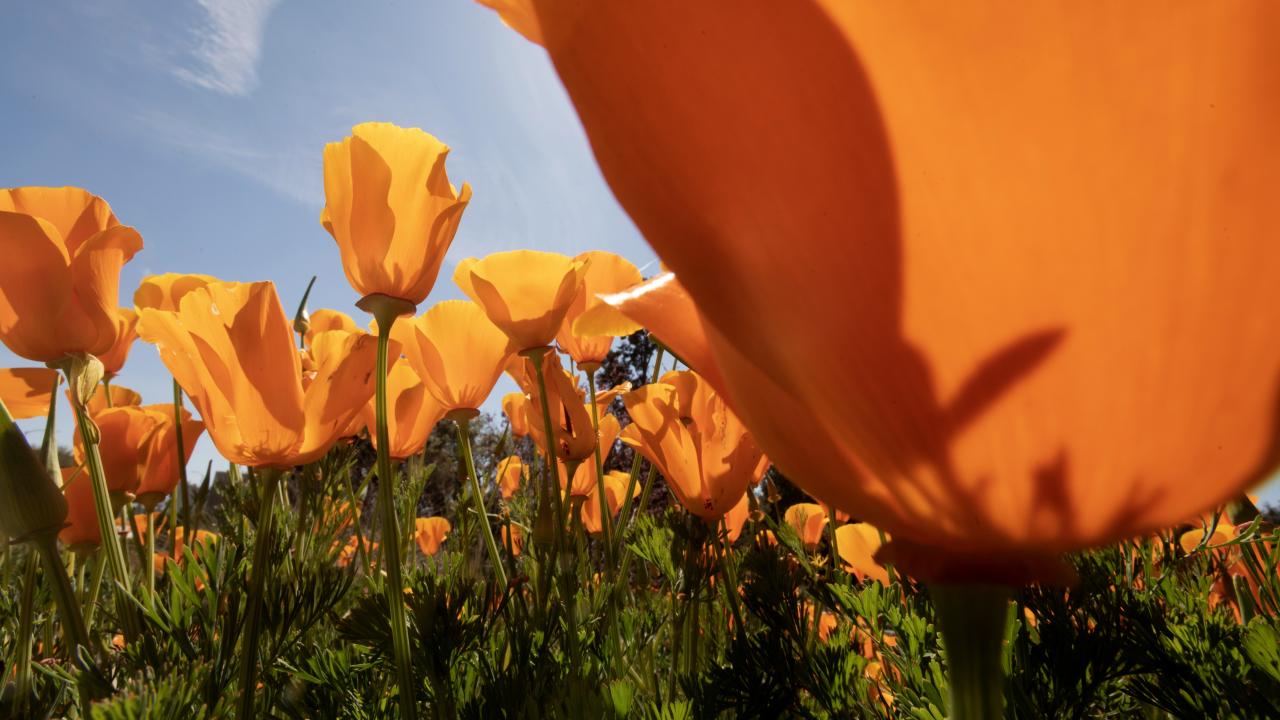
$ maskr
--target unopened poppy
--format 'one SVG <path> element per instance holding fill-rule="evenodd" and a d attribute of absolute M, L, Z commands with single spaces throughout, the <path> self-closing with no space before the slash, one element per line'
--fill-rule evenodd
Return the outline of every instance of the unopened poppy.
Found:
<path fill-rule="evenodd" d="M 327 144 L 324 151 L 324 180 L 326 203 L 321 215 L 321 224 L 333 236 L 340 250 L 344 270 L 352 287 L 364 297 L 381 294 L 417 305 L 429 295 L 471 195 L 471 186 L 464 184 L 460 192 L 450 182 L 445 168 L 448 146 L 419 128 L 402 128 L 389 123 L 363 123 L 352 128 L 352 135 L 340 142 Z"/>
<path fill-rule="evenodd" d="M 337 310 L 323 308 L 317 310 L 310 315 L 306 331 L 304 335 L 304 344 L 309 347 L 314 337 L 319 333 L 332 330 L 340 330 L 348 332 L 355 332 L 359 330 L 358 324 L 347 314 Z"/>
<path fill-rule="evenodd" d="M 604 474 L 603 481 L 607 506 L 612 518 L 616 516 L 625 502 L 626 489 L 631 483 L 630 473 L 614 470 Z M 582 505 L 581 516 L 584 528 L 587 532 L 595 534 L 602 532 L 602 526 L 599 500 L 595 497 L 594 481 L 594 469 L 591 470 L 593 490 Z M 635 483 L 632 496 L 637 497 L 640 492 L 640 484 Z"/>
<path fill-rule="evenodd" d="M 99 431 L 98 448 L 107 489 L 111 493 L 113 504 L 118 505 L 132 501 L 138 490 L 147 456 L 147 444 L 152 432 L 168 415 L 163 411 L 159 412 L 137 406 L 128 405 L 119 407 L 106 408 L 91 417 Z M 83 465 L 86 459 L 81 434 L 75 434 L 74 445 L 76 463 Z M 171 413 L 171 406 L 161 406 Z"/>
<path fill-rule="evenodd" d="M 1280 270 L 1280 215 L 1272 209 L 1280 192 L 1280 110 L 1272 82 L 1280 71 L 1280 47 L 1257 32 L 1280 24 L 1276 3 L 1194 3 L 1171 13 L 1159 2 L 1087 5 L 960 3 L 747 2 L 727 12 L 716 3 L 603 1 L 591 3 L 494 1 L 507 20 L 543 42 L 575 106 L 606 180 L 641 232 L 680 277 L 701 311 L 733 406 L 788 477 L 826 504 L 853 512 L 894 534 L 895 555 L 934 564 L 940 581 L 1020 582 L 1055 573 L 1057 555 L 1166 527 L 1259 483 L 1280 465 L 1275 399 L 1280 388 L 1280 311 L 1272 288 Z"/>
<path fill-rule="evenodd" d="M 806 548 L 813 549 L 821 542 L 828 520 L 827 512 L 822 506 L 814 503 L 797 503 L 787 508 L 784 514 L 784 520 L 794 531 Z"/>
<path fill-rule="evenodd" d="M 86 469 L 79 467 L 61 468 L 63 491 L 67 504 L 66 526 L 59 532 L 59 539 L 71 550 L 77 552 L 87 552 L 97 547 L 101 541 L 101 532 L 96 513 L 92 481 Z"/>
<path fill-rule="evenodd" d="M 839 556 L 848 570 L 860 578 L 869 578 L 885 585 L 890 584 L 887 570 L 874 558 L 882 544 L 880 530 L 866 523 L 843 524 L 835 529 L 835 535 Z"/>
<path fill-rule="evenodd" d="M 97 356 L 107 352 L 115 344 L 119 330 L 117 303 L 120 270 L 144 245 L 137 231 L 120 223 L 105 201 L 79 188 L 24 187 L 0 190 L 0 254 L 6 261 L 0 264 L 0 339 L 16 354 L 32 361 L 56 363 L 69 354 L 82 353 Z"/>
<path fill-rule="evenodd" d="M 512 392 L 504 395 L 502 399 L 502 407 L 510 425 L 512 435 L 517 438 L 529 436 L 529 424 L 526 416 L 529 399 L 524 392 Z"/>
<path fill-rule="evenodd" d="M 560 254 L 529 250 L 518 250 L 491 254 L 481 259 L 467 258 L 459 263 L 454 274 L 455 283 L 482 308 L 490 321 L 511 338 L 513 352 L 520 352 L 550 345 L 560 328 L 571 305 L 580 292 L 585 274 L 587 261 L 574 259 Z"/>
<path fill-rule="evenodd" d="M 154 427 L 145 439 L 143 450 L 143 461 L 135 500 L 148 510 L 152 509 L 175 489 L 180 478 L 180 464 L 188 463 L 205 428 L 204 423 L 194 418 L 186 408 L 181 408 L 183 445 L 184 456 L 179 460 L 176 437 L 178 431 L 171 404 L 143 406 L 142 410 L 150 412 L 155 419 Z"/>
<path fill-rule="evenodd" d="M 573 379 L 561 366 L 557 354 L 548 354 L 543 361 L 543 371 L 549 411 L 555 434 L 556 454 L 561 461 L 580 462 L 592 456 L 597 446 L 598 438 L 584 391 L 576 385 Z M 531 437 L 538 449 L 545 451 L 548 442 L 542 410 L 541 390 L 536 382 L 531 385 L 531 395 L 525 407 L 526 419 Z M 603 433 L 609 416 L 604 411 L 613 399 L 631 388 L 629 382 L 596 395 L 597 413 Z"/>

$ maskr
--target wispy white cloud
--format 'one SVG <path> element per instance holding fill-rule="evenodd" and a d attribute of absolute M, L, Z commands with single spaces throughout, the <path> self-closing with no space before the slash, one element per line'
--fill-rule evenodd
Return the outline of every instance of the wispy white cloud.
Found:
<path fill-rule="evenodd" d="M 189 52 L 191 63 L 174 68 L 174 73 L 185 82 L 227 95 L 248 95 L 257 84 L 257 67 L 267 20 L 281 0 L 195 0 L 203 11 L 201 21 L 194 34 L 194 45 Z"/>
<path fill-rule="evenodd" d="M 265 141 L 239 138 L 218 130 L 166 112 L 142 111 L 133 116 L 140 127 L 145 128 L 151 141 L 159 140 L 178 150 L 200 158 L 208 163 L 233 171 L 282 196 L 311 207 L 322 200 L 320 155 L 306 144 L 270 144 Z"/>

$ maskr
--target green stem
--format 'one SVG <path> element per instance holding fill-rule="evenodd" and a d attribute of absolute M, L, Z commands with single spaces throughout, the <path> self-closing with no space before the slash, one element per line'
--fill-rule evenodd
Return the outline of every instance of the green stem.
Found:
<path fill-rule="evenodd" d="M 741 634 L 745 632 L 738 594 L 738 586 L 736 576 L 736 572 L 731 563 L 727 549 L 722 541 L 720 528 L 712 528 L 714 547 L 719 557 L 722 574 L 722 582 L 736 627 Z M 723 520 L 720 525 L 723 527 Z"/>
<path fill-rule="evenodd" d="M 395 479 L 390 454 L 387 399 L 388 345 L 392 326 L 398 316 L 391 312 L 382 312 L 376 316 L 379 333 L 377 350 L 375 403 L 377 448 L 378 500 L 382 521 L 382 564 L 387 577 L 384 588 L 388 604 L 390 625 L 397 671 L 401 717 L 405 720 L 414 720 L 416 716 L 416 697 L 408 630 L 404 604 L 400 546 L 401 537 L 395 504 Z"/>
<path fill-rule="evenodd" d="M 94 498 L 95 509 L 101 536 L 101 546 L 113 579 L 124 591 L 114 593 L 117 611 L 126 641 L 132 643 L 137 639 L 139 632 L 135 610 L 127 596 L 132 590 L 132 582 L 128 572 L 119 536 L 115 531 L 109 493 L 98 448 L 98 434 L 84 406 L 76 406 L 75 412 L 90 476 Z"/>
<path fill-rule="evenodd" d="M 145 576 L 148 592 L 148 601 L 154 609 L 155 579 L 154 559 L 155 555 L 155 530 L 154 513 L 147 511 L 146 516 L 146 536 Z"/>
<path fill-rule="evenodd" d="M 244 720 L 255 717 L 255 699 L 258 671 L 258 644 L 260 633 L 265 578 L 269 571 L 270 552 L 274 541 L 274 505 L 277 485 L 282 473 L 278 469 L 268 468 L 261 474 L 262 484 L 259 501 L 260 505 L 250 582 L 249 596 L 245 614 L 245 629 L 241 644 L 241 667 L 239 717 Z"/>
<path fill-rule="evenodd" d="M 555 546 L 558 552 L 563 550 L 565 538 L 565 514 L 558 487 L 556 443 L 556 426 L 552 422 L 543 367 L 544 355 L 550 348 L 539 348 L 527 354 L 534 367 L 539 390 L 540 402 L 544 430 L 546 461 L 546 474 L 545 487 L 552 498 L 552 505 L 556 520 L 556 534 Z"/>
<path fill-rule="evenodd" d="M 602 538 L 606 554 L 606 568 L 611 570 L 613 566 L 612 560 L 613 556 L 611 539 L 612 535 L 612 518 L 608 506 L 603 478 L 604 474 L 602 453 L 604 449 L 600 447 L 599 419 L 596 399 L 597 391 L 593 372 L 587 372 L 590 403 L 593 431 L 597 440 L 594 452 L 597 495 L 600 507 L 601 518 Z"/>
<path fill-rule="evenodd" d="M 76 646 L 84 647 L 87 653 L 93 650 L 86 622 L 75 599 L 65 567 L 58 552 L 55 537 L 51 536 L 46 539 L 36 539 L 35 546 L 43 561 L 45 575 L 49 581 L 68 642 L 73 658 Z"/>
<path fill-rule="evenodd" d="M 1009 625 L 1007 621 L 1008 603 L 1012 592 L 1007 587 L 984 585 L 956 585 L 934 584 L 930 589 L 945 650 L 949 676 L 950 716 L 953 720 L 989 720 L 1003 717 L 1004 699 L 1003 695 L 1004 673 L 1002 662 L 1003 646 Z"/>
<path fill-rule="evenodd" d="M 176 379 L 173 379 L 173 400 L 176 444 L 179 473 L 179 490 L 181 497 L 182 523 L 184 530 L 184 537 L 190 537 L 191 523 L 188 480 L 182 418 L 183 392 Z M 174 527 L 176 527 L 177 515 L 174 514 Z"/>
<path fill-rule="evenodd" d="M 618 516 L 618 524 L 614 539 L 614 556 L 617 557 L 621 547 L 621 538 L 628 524 L 633 504 L 633 496 L 638 478 L 641 461 L 641 456 L 639 452 L 634 452 L 628 485 L 624 496 L 623 505 Z M 656 359 L 651 376 L 650 383 L 656 383 L 660 375 L 664 349 L 659 345 L 656 352 Z"/>
<path fill-rule="evenodd" d="M 92 568 L 88 591 L 83 605 L 84 611 L 84 621 L 87 629 L 92 629 L 101 590 L 102 582 L 105 573 L 106 563 L 103 553 L 100 549 L 92 553 L 89 560 L 92 564 Z"/>
<path fill-rule="evenodd" d="M 508 581 L 501 557 L 498 549 L 484 501 L 484 495 L 475 468 L 469 430 L 469 420 L 464 418 L 455 422 L 459 440 L 462 449 L 466 471 L 470 479 L 472 487 L 472 493 L 475 499 L 476 508 L 490 557 L 502 589 L 507 587 Z"/>
<path fill-rule="evenodd" d="M 32 630 L 35 593 L 39 560 L 35 552 L 28 552 L 22 587 L 18 629 L 15 639 L 16 649 L 16 656 L 13 664 L 15 668 L 15 691 L 16 709 L 15 716 L 20 716 L 24 712 L 31 688 L 31 663 L 34 638 Z"/>
<path fill-rule="evenodd" d="M 355 490 L 349 479 L 341 482 L 347 491 L 348 501 L 352 510 L 354 531 L 357 541 L 357 551 L 362 560 L 366 578 L 371 577 L 371 562 L 363 535 L 361 505 L 357 504 Z"/>
<path fill-rule="evenodd" d="M 826 526 L 831 555 L 829 564 L 830 575 L 832 579 L 838 577 L 843 566 L 843 560 L 839 553 L 839 547 L 836 529 L 837 519 L 835 509 L 829 505 L 826 508 L 828 516 L 828 520 Z M 749 488 L 747 492 L 752 492 Z"/>

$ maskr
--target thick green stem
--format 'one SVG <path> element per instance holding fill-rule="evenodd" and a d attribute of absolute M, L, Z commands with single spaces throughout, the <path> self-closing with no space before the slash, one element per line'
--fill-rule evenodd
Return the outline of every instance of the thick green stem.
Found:
<path fill-rule="evenodd" d="M 1004 699 L 1003 693 L 1004 675 L 1002 660 L 1003 646 L 1008 628 L 1007 617 L 1011 589 L 1003 586 L 934 584 L 930 589 L 946 654 L 949 678 L 950 710 L 949 717 L 953 720 L 991 720 L 1003 717 Z"/>
<path fill-rule="evenodd" d="M 244 720 L 255 717 L 255 699 L 258 671 L 258 644 L 260 632 L 265 578 L 269 571 L 270 551 L 274 541 L 274 504 L 276 496 L 276 487 L 282 473 L 275 469 L 267 469 L 261 474 L 262 484 L 259 500 L 260 506 L 251 572 L 249 596 L 245 614 L 245 628 L 241 644 L 241 691 L 238 717 Z"/>
<path fill-rule="evenodd" d="M 829 542 L 830 556 L 829 568 L 831 577 L 836 578 L 843 566 L 843 560 L 839 552 L 839 547 L 836 529 L 837 520 L 835 508 L 828 505 L 826 509 L 828 516 L 826 527 Z M 749 488 L 747 492 L 752 492 Z"/>
<path fill-rule="evenodd" d="M 148 594 L 148 601 L 154 608 L 155 580 L 155 569 L 154 565 L 155 553 L 155 528 L 154 513 L 147 511 L 146 516 L 146 543 L 145 572 Z"/>
<path fill-rule="evenodd" d="M 469 420 L 462 419 L 455 422 L 460 444 L 462 449 L 466 471 L 470 479 L 477 512 L 488 551 L 500 583 L 503 588 L 507 587 L 508 581 L 501 557 L 497 545 L 484 501 L 484 496 L 475 467 L 469 432 Z"/>
<path fill-rule="evenodd" d="M 552 423 L 543 367 L 544 355 L 550 348 L 540 348 L 533 351 L 528 351 L 528 356 L 534 366 L 539 392 L 545 439 L 546 466 L 545 489 L 552 499 L 552 505 L 556 520 L 556 531 L 555 548 L 559 551 L 563 551 L 565 540 L 565 514 L 558 487 L 556 443 L 556 432 L 558 425 Z"/>
<path fill-rule="evenodd" d="M 15 668 L 15 689 L 16 711 L 15 716 L 19 716 L 24 712 L 31 688 L 31 670 L 32 648 L 34 642 L 33 631 L 33 622 L 35 590 L 39 560 L 34 552 L 28 552 L 23 580 L 19 614 L 18 632 L 15 638 L 15 658 L 13 664 Z"/>
<path fill-rule="evenodd" d="M 84 406 L 76 406 L 75 411 L 79 430 L 83 444 L 94 497 L 95 510 L 101 536 L 101 550 L 105 556 L 113 580 L 123 588 L 124 592 L 114 592 L 118 614 L 126 641 L 131 643 L 137 639 L 139 632 L 135 610 L 126 594 L 131 593 L 132 585 L 119 537 L 115 530 L 110 498 L 98 448 L 98 433 Z"/>
<path fill-rule="evenodd" d="M 173 400 L 176 444 L 179 474 L 179 490 L 181 497 L 182 523 L 184 530 L 184 537 L 190 537 L 191 527 L 190 505 L 186 462 L 185 443 L 183 433 L 182 407 L 183 403 L 183 391 L 175 378 L 173 384 Z M 177 517 L 175 513 L 174 517 L 176 529 Z"/>
<path fill-rule="evenodd" d="M 87 629 L 92 629 L 101 590 L 102 582 L 107 564 L 100 549 L 94 552 L 87 560 L 93 564 L 87 593 L 81 607 L 84 609 L 84 621 Z"/>
<path fill-rule="evenodd" d="M 378 500 L 382 521 L 382 565 L 386 575 L 384 589 L 388 604 L 390 625 L 397 671 L 401 717 L 405 720 L 414 720 L 416 716 L 416 696 L 409 637 L 404 605 L 400 545 L 401 537 L 395 504 L 395 478 L 390 453 L 387 400 L 388 346 L 392 326 L 397 316 L 394 312 L 376 313 L 379 334 L 377 350 L 375 403 L 377 448 Z"/>

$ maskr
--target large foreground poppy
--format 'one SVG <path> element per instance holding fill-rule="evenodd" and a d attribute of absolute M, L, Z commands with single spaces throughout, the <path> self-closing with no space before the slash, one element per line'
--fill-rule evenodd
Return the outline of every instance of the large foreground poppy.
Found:
<path fill-rule="evenodd" d="M 1021 569 L 1064 551 L 1101 544 L 1185 519 L 1259 481 L 1280 464 L 1276 411 L 1280 374 L 1280 310 L 1272 284 L 1280 272 L 1280 142 L 1279 46 L 1270 35 L 1280 20 L 1277 3 L 858 3 L 823 0 L 716 2 L 597 0 L 494 1 L 509 22 L 545 45 L 579 113 L 605 177 L 644 235 L 686 286 L 701 311 L 732 403 L 772 458 L 811 495 L 889 530 L 898 549 L 926 546 Z"/>

